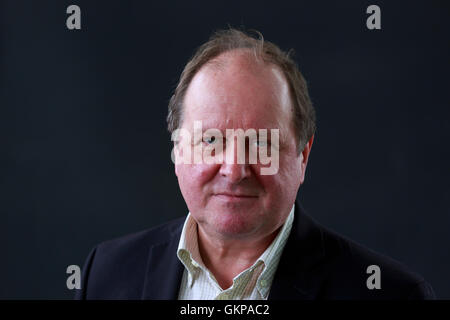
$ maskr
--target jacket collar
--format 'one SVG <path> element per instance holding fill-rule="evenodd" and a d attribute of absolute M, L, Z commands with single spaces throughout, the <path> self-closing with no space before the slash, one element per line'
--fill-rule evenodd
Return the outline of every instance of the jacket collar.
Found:
<path fill-rule="evenodd" d="M 177 300 L 184 267 L 177 256 L 177 249 L 180 238 L 184 220 L 182 220 L 180 224 L 170 231 L 170 236 L 168 241 L 154 245 L 150 248 L 147 263 L 147 272 L 144 282 L 142 299 L 149 300 Z"/>
<path fill-rule="evenodd" d="M 325 250 L 322 230 L 318 224 L 307 214 L 302 206 L 297 202 L 292 229 L 279 263 L 268 298 L 270 300 L 312 300 L 316 298 L 319 292 L 323 279 L 318 266 L 321 261 L 325 258 Z"/>
<path fill-rule="evenodd" d="M 307 214 L 301 205 L 297 202 L 295 206 L 294 220 L 291 232 L 284 249 L 272 284 L 268 300 L 311 300 L 317 297 L 321 285 L 322 279 L 315 268 L 325 255 L 322 231 L 315 221 Z M 152 246 L 149 250 L 146 275 L 143 288 L 142 299 L 159 300 L 177 300 L 184 268 L 177 256 L 177 250 L 183 226 L 183 221 L 172 229 L 168 240 Z"/>

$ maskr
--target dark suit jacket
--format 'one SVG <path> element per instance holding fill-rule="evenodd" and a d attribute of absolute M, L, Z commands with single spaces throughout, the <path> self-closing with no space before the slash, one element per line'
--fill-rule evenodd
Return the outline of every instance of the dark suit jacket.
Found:
<path fill-rule="evenodd" d="M 418 275 L 409 271 L 401 264 L 389 258 L 376 253 L 323 227 L 306 214 L 303 208 L 297 202 L 292 230 L 281 257 L 269 295 L 269 299 L 300 299 L 304 300 L 321 299 L 434 299 L 434 292 L 430 285 Z M 184 217 L 155 228 L 99 244 L 91 251 L 83 269 L 82 288 L 76 292 L 76 299 L 177 299 L 183 271 L 183 266 L 177 257 L 176 253 L 185 217 Z M 369 276 L 366 272 L 368 265 L 378 265 L 381 272 L 381 289 L 368 289 L 366 283 Z"/>

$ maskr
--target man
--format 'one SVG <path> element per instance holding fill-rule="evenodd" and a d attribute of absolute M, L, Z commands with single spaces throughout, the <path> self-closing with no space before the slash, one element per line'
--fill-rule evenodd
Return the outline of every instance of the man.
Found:
<path fill-rule="evenodd" d="M 431 286 L 420 277 L 393 260 L 375 253 L 326 229 L 313 220 L 296 201 L 297 192 L 304 179 L 315 131 L 315 115 L 304 79 L 292 59 L 273 44 L 250 36 L 238 30 L 231 29 L 216 33 L 208 42 L 201 46 L 184 70 L 169 106 L 168 123 L 174 142 L 175 171 L 182 194 L 189 209 L 188 216 L 149 230 L 100 244 L 90 253 L 84 268 L 82 288 L 77 294 L 78 299 L 427 299 L 434 296 Z M 269 147 L 270 159 L 262 157 Z"/>

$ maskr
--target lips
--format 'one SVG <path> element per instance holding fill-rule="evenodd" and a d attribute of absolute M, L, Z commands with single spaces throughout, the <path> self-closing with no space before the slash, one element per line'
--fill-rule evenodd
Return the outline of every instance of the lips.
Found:
<path fill-rule="evenodd" d="M 243 199 L 254 199 L 258 197 L 259 196 L 249 194 L 235 193 L 230 193 L 224 192 L 222 193 L 215 193 L 214 196 L 221 197 L 219 198 L 234 200 L 234 199 L 238 200 Z"/>

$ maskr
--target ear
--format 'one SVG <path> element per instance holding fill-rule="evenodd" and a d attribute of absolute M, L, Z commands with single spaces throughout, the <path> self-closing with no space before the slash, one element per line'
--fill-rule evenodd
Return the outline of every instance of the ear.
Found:
<path fill-rule="evenodd" d="M 308 160 L 312 146 L 314 139 L 314 134 L 306 144 L 301 154 L 301 172 L 300 185 L 303 184 L 305 178 L 305 174 L 308 161 Z"/>
<path fill-rule="evenodd" d="M 174 164 L 175 173 L 178 178 L 178 167 L 177 163 L 179 162 L 178 156 L 179 158 L 179 152 L 178 147 L 176 142 L 173 143 L 172 160 Z"/>

